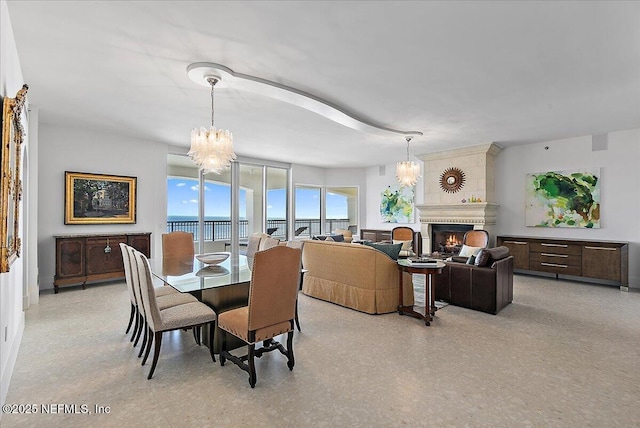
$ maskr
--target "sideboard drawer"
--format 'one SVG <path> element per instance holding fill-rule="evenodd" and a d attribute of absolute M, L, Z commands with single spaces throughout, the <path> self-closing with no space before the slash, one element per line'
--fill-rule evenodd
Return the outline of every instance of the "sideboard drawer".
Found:
<path fill-rule="evenodd" d="M 530 245 L 530 252 L 547 253 L 563 254 L 572 255 L 581 255 L 582 249 L 580 245 L 570 244 L 564 243 L 542 242 L 532 242 Z"/>
<path fill-rule="evenodd" d="M 582 269 L 581 265 L 570 265 L 566 263 L 558 263 L 554 262 L 540 261 L 535 263 L 531 261 L 530 263 L 530 267 L 532 270 L 552 273 L 568 275 L 577 276 L 581 276 Z"/>
<path fill-rule="evenodd" d="M 559 254 L 553 253 L 541 252 L 543 253 L 530 253 L 530 263 L 534 264 L 545 263 L 559 264 L 561 265 L 578 266 L 582 265 L 582 258 L 578 255 Z"/>

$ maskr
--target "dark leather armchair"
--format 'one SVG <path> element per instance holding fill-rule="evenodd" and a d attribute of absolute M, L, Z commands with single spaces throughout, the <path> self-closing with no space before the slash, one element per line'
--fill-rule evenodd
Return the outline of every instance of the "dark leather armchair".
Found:
<path fill-rule="evenodd" d="M 508 247 L 498 247 L 490 249 L 484 249 L 478 256 L 481 260 L 480 266 L 476 265 L 457 262 L 447 262 L 442 274 L 433 276 L 436 299 L 445 301 L 451 304 L 480 311 L 496 314 L 513 300 L 513 269 L 514 257 L 509 255 Z"/>

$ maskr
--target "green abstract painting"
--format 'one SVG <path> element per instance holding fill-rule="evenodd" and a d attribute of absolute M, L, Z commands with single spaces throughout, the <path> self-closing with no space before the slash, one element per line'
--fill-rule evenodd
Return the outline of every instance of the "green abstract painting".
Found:
<path fill-rule="evenodd" d="M 555 171 L 531 174 L 527 174 L 526 181 L 526 225 L 538 227 L 596 228 L 600 228 L 600 172 L 599 168 L 583 170 Z"/>
<path fill-rule="evenodd" d="M 388 186 L 381 194 L 381 200 L 380 211 L 382 222 L 389 223 L 413 223 L 414 219 L 414 187 L 410 186 L 395 188 Z"/>

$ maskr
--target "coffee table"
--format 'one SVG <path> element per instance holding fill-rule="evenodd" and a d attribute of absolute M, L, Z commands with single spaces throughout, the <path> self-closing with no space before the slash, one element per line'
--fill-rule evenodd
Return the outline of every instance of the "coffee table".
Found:
<path fill-rule="evenodd" d="M 446 264 L 443 262 L 439 261 L 433 266 L 414 265 L 407 259 L 400 259 L 397 263 L 399 271 L 399 299 L 398 312 L 400 316 L 406 314 L 421 319 L 425 321 L 425 325 L 429 326 L 437 309 L 435 305 L 435 293 L 432 287 L 432 275 L 441 273 Z M 403 273 L 405 272 L 412 274 L 422 274 L 426 276 L 425 287 L 426 299 L 425 297 L 426 307 L 413 305 L 409 306 L 404 306 L 403 289 Z"/>

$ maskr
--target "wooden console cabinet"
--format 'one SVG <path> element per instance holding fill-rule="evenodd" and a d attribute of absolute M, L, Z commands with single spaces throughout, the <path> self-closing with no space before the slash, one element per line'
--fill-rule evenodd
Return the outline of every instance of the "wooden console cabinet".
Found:
<path fill-rule="evenodd" d="M 525 270 L 550 273 L 573 276 L 614 282 L 620 285 L 621 289 L 628 290 L 628 242 L 583 240 L 577 239 L 557 239 L 537 237 L 511 236 L 497 236 L 497 246 L 503 245 L 509 248 L 510 252 L 514 257 L 514 268 L 518 270 Z"/>
<path fill-rule="evenodd" d="M 69 235 L 54 236 L 56 243 L 56 271 L 54 279 L 54 291 L 57 295 L 60 286 L 64 286 L 82 284 L 84 290 L 86 282 L 93 281 L 124 278 L 124 267 L 119 243 L 125 243 L 135 248 L 150 258 L 151 243 L 150 239 L 151 233 L 123 233 L 121 234 Z"/>

